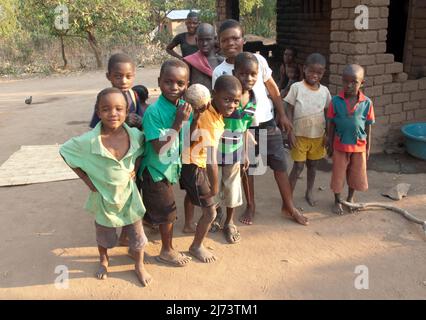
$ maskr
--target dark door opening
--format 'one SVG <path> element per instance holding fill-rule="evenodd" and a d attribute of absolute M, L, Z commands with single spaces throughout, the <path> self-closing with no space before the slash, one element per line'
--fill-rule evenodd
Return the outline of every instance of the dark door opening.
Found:
<path fill-rule="evenodd" d="M 393 54 L 396 62 L 403 62 L 404 50 L 407 27 L 409 6 L 409 0 L 400 0 L 396 1 L 390 1 L 388 23 L 387 46 L 387 52 Z"/>

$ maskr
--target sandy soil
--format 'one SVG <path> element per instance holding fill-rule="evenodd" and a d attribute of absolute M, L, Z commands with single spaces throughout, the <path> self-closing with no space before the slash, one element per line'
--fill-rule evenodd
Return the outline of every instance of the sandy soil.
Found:
<path fill-rule="evenodd" d="M 226 244 L 222 233 L 210 234 L 207 243 L 220 258 L 215 264 L 207 265 L 194 261 L 186 268 L 174 268 L 155 263 L 146 266 L 155 279 L 149 288 L 141 288 L 132 270 L 132 262 L 122 247 L 111 250 L 112 265 L 108 281 L 97 281 L 93 276 L 97 266 L 97 252 L 92 218 L 82 208 L 89 190 L 78 180 L 0 188 L 0 298 L 71 299 L 355 299 L 424 299 L 426 295 L 426 238 L 420 227 L 389 211 L 367 211 L 339 217 L 330 212 L 333 197 L 329 189 L 330 172 L 318 172 L 317 187 L 324 187 L 323 191 L 317 190 L 319 201 L 317 208 L 310 208 L 303 199 L 305 181 L 300 179 L 295 195 L 296 204 L 303 208 L 311 223 L 308 227 L 298 225 L 280 215 L 280 199 L 270 171 L 256 179 L 257 216 L 254 226 L 240 226 L 243 241 L 237 245 Z M 93 109 L 95 94 L 109 83 L 101 72 L 28 80 L 0 81 L 0 164 L 22 145 L 62 143 L 69 138 L 85 132 Z M 368 193 L 358 194 L 358 200 L 392 202 L 379 195 L 381 191 L 399 182 L 406 182 L 412 184 L 409 196 L 395 204 L 408 210 L 422 219 L 426 219 L 426 174 L 400 174 L 369 171 L 370 189 Z M 183 193 L 176 187 L 179 218 L 175 228 L 175 246 L 180 250 L 187 251 L 192 237 L 181 232 L 183 220 Z M 137 82 L 145 84 L 152 89 L 156 87 L 158 68 L 138 69 Z M 369 290 L 355 289 L 355 268 L 360 265 L 367 265 L 369 273 Z M 55 269 L 58 265 L 68 266 L 70 279 L 68 289 L 57 289 L 54 284 L 56 278 Z M 160 247 L 159 235 L 146 230 L 150 241 L 146 251 L 152 255 L 158 254 Z M 25 96 L 33 95 L 33 105 L 24 104 Z"/>

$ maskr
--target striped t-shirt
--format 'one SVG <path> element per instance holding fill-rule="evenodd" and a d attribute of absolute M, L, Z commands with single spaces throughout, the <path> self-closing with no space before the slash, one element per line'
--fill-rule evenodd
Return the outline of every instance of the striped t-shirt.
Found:
<path fill-rule="evenodd" d="M 225 126 L 223 135 L 222 135 L 218 150 L 219 153 L 218 158 L 219 165 L 226 165 L 241 162 L 242 152 L 244 143 L 243 138 L 244 134 L 248 129 L 251 126 L 256 109 L 256 100 L 253 92 L 251 89 L 249 101 L 245 107 L 241 105 L 228 117 L 224 117 Z"/>

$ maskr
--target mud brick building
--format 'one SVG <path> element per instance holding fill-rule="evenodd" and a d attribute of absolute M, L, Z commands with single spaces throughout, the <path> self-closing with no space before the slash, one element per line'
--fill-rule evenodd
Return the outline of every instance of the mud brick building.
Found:
<path fill-rule="evenodd" d="M 376 113 L 376 124 L 373 130 L 373 151 L 379 152 L 392 148 L 402 141 L 400 129 L 404 123 L 419 121 L 426 121 L 426 0 L 277 0 L 277 44 L 280 51 L 290 45 L 299 51 L 298 58 L 301 63 L 307 55 L 313 52 L 320 52 L 328 58 L 328 71 L 323 82 L 328 85 L 332 94 L 336 94 L 341 88 L 341 72 L 346 63 L 359 63 L 366 68 L 366 80 L 365 93 L 373 100 Z M 217 0 L 217 15 L 219 23 L 228 18 L 239 19 L 239 1 Z M 368 29 L 359 29 L 355 28 L 355 19 L 360 16 L 355 9 L 360 5 L 365 5 L 368 9 Z"/>

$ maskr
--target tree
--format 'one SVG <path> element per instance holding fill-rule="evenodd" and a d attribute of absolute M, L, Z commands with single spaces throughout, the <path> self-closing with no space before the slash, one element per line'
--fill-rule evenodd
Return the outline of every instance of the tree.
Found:
<path fill-rule="evenodd" d="M 88 43 L 95 56 L 97 67 L 101 68 L 103 67 L 101 47 L 98 40 L 99 36 L 108 36 L 114 34 L 137 32 L 146 32 L 149 24 L 147 17 L 148 13 L 145 6 L 139 1 L 135 0 L 70 0 L 63 2 L 57 0 L 26 0 L 25 5 L 26 9 L 31 11 L 30 15 L 36 18 L 41 25 L 48 29 L 51 34 L 58 37 L 61 42 L 64 65 L 66 65 L 66 61 L 64 47 L 64 37 L 77 37 L 85 39 Z M 65 19 L 68 24 L 67 28 L 58 28 L 58 19 Z M 67 7 L 67 13 L 55 11 L 62 3 Z"/>
<path fill-rule="evenodd" d="M 0 0 L 0 39 L 6 39 L 12 36 L 19 28 L 17 16 L 17 12 L 18 0 Z"/>

